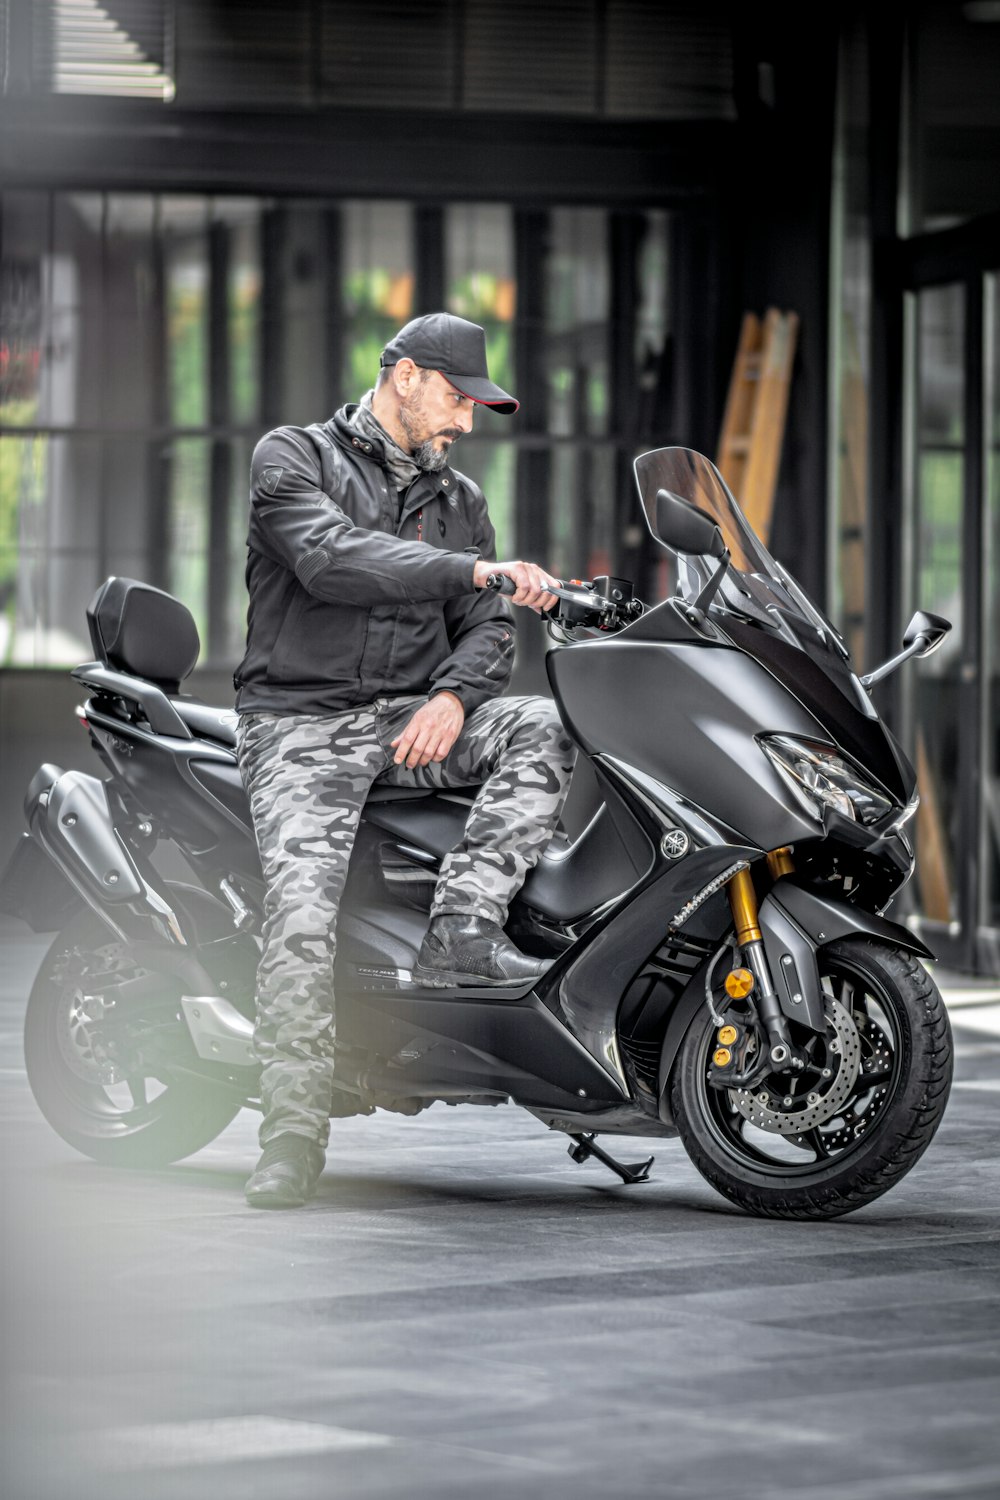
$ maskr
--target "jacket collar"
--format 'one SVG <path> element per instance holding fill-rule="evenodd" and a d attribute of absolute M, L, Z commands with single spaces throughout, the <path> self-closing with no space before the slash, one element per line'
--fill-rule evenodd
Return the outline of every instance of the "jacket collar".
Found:
<path fill-rule="evenodd" d="M 348 421 L 362 439 L 371 441 L 381 454 L 381 463 L 391 477 L 398 493 L 407 490 L 420 474 L 421 469 L 414 456 L 403 448 L 383 426 L 376 415 L 373 406 L 373 392 L 369 391 L 362 399 L 359 405 L 353 406 Z"/>
<path fill-rule="evenodd" d="M 366 424 L 365 430 L 360 430 L 350 421 L 358 409 L 358 402 L 341 407 L 325 425 L 325 430 L 340 446 L 350 449 L 387 470 L 385 444 Z M 420 471 L 406 491 L 400 519 L 439 496 L 452 506 L 457 505 L 458 477 L 448 464 L 439 471 Z"/>

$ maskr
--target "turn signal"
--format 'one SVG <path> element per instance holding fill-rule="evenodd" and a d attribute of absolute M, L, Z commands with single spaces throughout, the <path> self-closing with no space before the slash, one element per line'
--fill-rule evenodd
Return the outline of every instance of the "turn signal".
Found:
<path fill-rule="evenodd" d="M 716 1067 L 721 1068 L 728 1066 L 732 1058 L 732 1054 L 728 1047 L 718 1047 L 713 1054 L 713 1062 Z"/>
<path fill-rule="evenodd" d="M 747 969 L 742 968 L 731 971 L 725 978 L 725 989 L 728 995 L 734 999 L 743 998 L 750 993 L 754 986 L 754 979 L 752 973 Z"/>
<path fill-rule="evenodd" d="M 738 1034 L 736 1028 L 731 1025 L 725 1025 L 718 1031 L 717 1038 L 719 1042 L 725 1046 L 731 1046 L 737 1039 Z"/>

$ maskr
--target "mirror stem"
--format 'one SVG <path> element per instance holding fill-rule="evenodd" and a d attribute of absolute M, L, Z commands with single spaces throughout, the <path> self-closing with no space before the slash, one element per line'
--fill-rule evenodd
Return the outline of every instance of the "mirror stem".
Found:
<path fill-rule="evenodd" d="M 902 652 L 860 678 L 862 686 L 867 689 L 893 672 L 905 661 L 924 652 L 929 644 L 928 636 L 918 635 L 916 639 Z"/>
<path fill-rule="evenodd" d="M 703 612 L 708 608 L 716 593 L 729 566 L 731 555 L 727 548 L 722 555 L 718 569 L 709 580 L 695 601 L 693 606 L 696 611 Z"/>

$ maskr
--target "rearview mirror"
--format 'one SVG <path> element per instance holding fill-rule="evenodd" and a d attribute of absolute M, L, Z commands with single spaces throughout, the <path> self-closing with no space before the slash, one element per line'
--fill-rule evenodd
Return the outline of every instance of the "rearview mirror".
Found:
<path fill-rule="evenodd" d="M 903 662 L 914 657 L 925 657 L 938 647 L 952 628 L 951 623 L 946 618 L 918 610 L 913 616 L 904 634 L 904 650 L 860 679 L 863 686 L 867 689 L 891 674 Z"/>
<path fill-rule="evenodd" d="M 926 643 L 912 654 L 922 657 L 929 655 L 938 648 L 952 628 L 951 622 L 944 618 L 930 613 L 917 610 L 906 628 L 903 639 L 904 647 L 909 648 L 922 639 Z"/>
<path fill-rule="evenodd" d="M 656 520 L 654 535 L 662 542 L 676 551 L 694 555 L 722 558 L 726 552 L 726 544 L 719 527 L 710 516 L 680 496 L 665 489 L 659 489 L 656 498 Z"/>

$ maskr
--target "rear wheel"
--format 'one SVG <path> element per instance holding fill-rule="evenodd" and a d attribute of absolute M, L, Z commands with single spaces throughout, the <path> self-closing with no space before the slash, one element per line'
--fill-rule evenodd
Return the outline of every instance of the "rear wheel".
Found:
<path fill-rule="evenodd" d="M 49 1123 L 67 1143 L 94 1160 L 113 1165 L 150 1168 L 165 1165 L 192 1154 L 216 1138 L 238 1113 L 242 1102 L 236 1092 L 175 1074 L 171 1060 L 196 1060 L 184 1025 L 177 1017 L 177 994 L 169 979 L 144 972 L 130 957 L 126 945 L 111 939 L 108 928 L 90 910 L 81 911 L 55 939 L 39 970 L 28 1004 L 25 1025 L 25 1061 L 32 1094 Z"/>
<path fill-rule="evenodd" d="M 772 1074 L 751 1089 L 716 1089 L 708 1081 L 717 1028 L 707 1012 L 699 1012 L 682 1043 L 670 1082 L 673 1117 L 690 1158 L 708 1182 L 732 1202 L 757 1215 L 796 1219 L 829 1219 L 863 1206 L 891 1188 L 917 1161 L 937 1131 L 947 1101 L 952 1071 L 952 1048 L 949 1021 L 937 986 L 911 954 L 870 940 L 849 939 L 825 947 L 818 955 L 828 1021 L 827 1035 L 811 1042 L 807 1075 Z"/>

